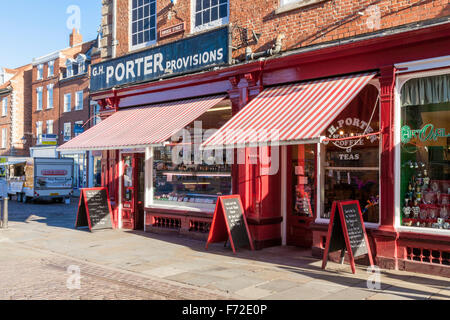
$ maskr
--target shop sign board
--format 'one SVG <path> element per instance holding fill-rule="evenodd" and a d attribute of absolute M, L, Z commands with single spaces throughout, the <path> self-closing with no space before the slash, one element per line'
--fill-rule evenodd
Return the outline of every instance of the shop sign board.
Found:
<path fill-rule="evenodd" d="M 249 247 L 254 250 L 253 242 L 244 213 L 242 203 L 239 195 L 231 195 L 229 196 L 220 196 L 218 198 L 211 227 L 206 246 L 206 250 L 210 243 L 223 242 L 229 240 L 234 253 L 236 253 L 236 248 L 241 247 Z"/>
<path fill-rule="evenodd" d="M 401 128 L 401 139 L 402 143 L 408 143 L 411 139 L 416 138 L 423 142 L 430 141 L 434 140 L 435 141 L 439 138 L 446 138 L 450 137 L 450 133 L 447 133 L 445 128 L 435 128 L 433 124 L 426 124 L 420 129 L 414 130 L 410 128 L 410 127 L 406 125 Z"/>
<path fill-rule="evenodd" d="M 110 201 L 107 189 L 103 187 L 98 188 L 83 188 L 81 190 L 75 228 L 84 227 L 89 227 L 90 232 L 97 230 L 108 229 L 112 229 L 112 213 Z"/>
<path fill-rule="evenodd" d="M 348 254 L 352 271 L 355 274 L 355 262 L 353 258 L 368 254 L 370 265 L 373 266 L 373 260 L 363 220 L 361 211 L 358 200 L 354 200 L 352 201 L 337 201 L 333 202 L 325 248 L 323 258 L 322 268 L 325 269 L 329 252 L 341 251 L 341 263 L 343 263 L 346 250 Z"/>
<path fill-rule="evenodd" d="M 49 145 L 49 146 L 53 145 L 57 145 L 57 140 L 58 136 L 54 134 L 42 134 L 41 145 Z"/>
<path fill-rule="evenodd" d="M 90 91 L 94 92 L 134 83 L 139 83 L 206 69 L 217 66 L 230 64 L 231 58 L 231 46 L 230 35 L 228 26 L 203 33 L 197 36 L 190 37 L 159 46 L 153 47 L 146 50 L 134 53 L 114 59 L 92 65 L 92 69 L 90 81 Z"/>

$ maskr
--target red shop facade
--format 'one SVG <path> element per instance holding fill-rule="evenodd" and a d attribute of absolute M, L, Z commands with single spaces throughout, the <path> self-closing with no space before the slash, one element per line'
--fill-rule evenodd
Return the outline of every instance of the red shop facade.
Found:
<path fill-rule="evenodd" d="M 359 200 L 376 264 L 381 267 L 450 276 L 450 171 L 449 167 L 450 115 L 450 23 L 445 23 L 418 29 L 284 53 L 278 56 L 147 82 L 136 82 L 91 92 L 91 98 L 100 103 L 102 122 L 59 148 L 102 151 L 102 185 L 108 188 L 114 212 L 114 226 L 119 228 L 182 234 L 206 240 L 217 195 L 240 194 L 247 220 L 257 249 L 273 246 L 289 245 L 312 249 L 312 256 L 322 257 L 331 205 L 334 200 Z M 233 162 L 187 164 L 175 161 L 173 149 L 196 143 L 181 135 L 173 140 L 173 132 L 182 129 L 191 135 L 201 120 L 203 133 L 211 129 L 270 125 L 271 121 L 283 130 L 277 145 L 255 147 L 250 140 L 237 135 L 222 157 L 233 157 Z"/>

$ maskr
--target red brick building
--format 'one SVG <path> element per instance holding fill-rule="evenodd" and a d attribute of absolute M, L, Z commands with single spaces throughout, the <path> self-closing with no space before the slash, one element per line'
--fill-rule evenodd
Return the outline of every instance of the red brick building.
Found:
<path fill-rule="evenodd" d="M 1 136 L 0 145 L 0 156 L 29 156 L 29 142 L 22 138 L 31 130 L 31 96 L 28 89 L 31 85 L 31 65 L 27 65 L 16 69 L 10 69 L 4 68 L 0 69 L 0 104 L 1 108 L 0 127 Z"/>
<path fill-rule="evenodd" d="M 153 232 L 172 232 L 201 237 L 209 231 L 215 200 L 219 194 L 240 194 L 256 248 L 286 244 L 312 249 L 312 255 L 320 256 L 324 250 L 333 202 L 351 199 L 359 202 L 376 263 L 383 267 L 450 275 L 449 165 L 448 158 L 450 98 L 447 93 L 450 86 L 450 5 L 447 1 L 266 0 L 254 1 L 214 0 L 169 1 L 141 0 L 103 1 L 101 55 L 91 69 L 91 98 L 102 106 L 103 123 L 63 146 L 61 150 L 102 150 L 102 184 L 108 188 L 113 203 L 115 224 L 121 228 L 143 229 Z M 205 141 L 204 147 L 220 147 L 218 134 L 229 129 L 239 130 L 224 144 L 235 150 L 235 162 L 230 164 L 174 164 L 174 149 L 181 140 L 170 140 L 170 131 L 195 130 L 194 120 L 201 120 L 206 129 L 223 129 Z M 278 132 L 278 138 L 259 134 L 269 129 Z M 271 172 L 276 159 L 280 167 Z M 263 145 L 275 142 L 280 146 Z"/>
<path fill-rule="evenodd" d="M 95 48 L 97 41 L 82 42 L 82 36 L 74 29 L 69 40 L 68 48 L 37 58 L 33 59 L 33 80 L 30 89 L 32 93 L 32 135 L 30 135 L 35 150 L 49 149 L 48 152 L 56 154 L 56 147 L 51 144 L 59 145 L 69 140 L 90 126 L 91 110 L 89 98 L 89 69 L 91 61 L 90 55 Z M 66 155 L 74 158 L 76 164 L 75 173 L 76 187 L 87 186 L 88 159 L 85 152 Z M 44 135 L 44 142 L 41 136 Z"/>

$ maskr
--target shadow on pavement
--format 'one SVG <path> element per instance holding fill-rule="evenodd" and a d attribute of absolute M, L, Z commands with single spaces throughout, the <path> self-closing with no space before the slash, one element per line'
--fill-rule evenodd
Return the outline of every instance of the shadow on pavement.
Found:
<path fill-rule="evenodd" d="M 365 273 L 365 266 L 360 265 L 357 272 L 359 275 L 353 275 L 348 264 L 341 266 L 335 263 L 329 263 L 334 266 L 325 270 L 321 269 L 321 260 L 313 257 L 310 250 L 297 247 L 285 246 L 272 247 L 255 251 L 251 251 L 247 249 L 239 249 L 234 255 L 229 245 L 225 248 L 223 244 L 210 244 L 208 250 L 205 249 L 206 241 L 197 240 L 177 235 L 169 235 L 130 230 L 125 232 L 157 240 L 164 241 L 187 247 L 194 251 L 266 263 L 276 266 L 280 271 L 308 277 L 314 280 L 329 282 L 339 285 L 350 287 L 373 293 L 373 289 L 368 289 L 368 280 L 373 274 L 369 272 Z M 419 274 L 415 275 L 408 273 L 404 275 L 390 272 L 386 270 L 380 270 L 381 281 L 379 290 L 374 293 L 383 293 L 411 299 L 420 299 L 421 296 L 430 296 L 431 292 L 411 288 L 411 285 L 420 284 L 439 290 L 450 289 L 450 281 L 430 278 L 426 275 Z M 432 297 L 441 298 L 448 298 L 448 296 L 440 295 L 436 292 Z M 382 283 L 387 278 L 390 283 Z"/>

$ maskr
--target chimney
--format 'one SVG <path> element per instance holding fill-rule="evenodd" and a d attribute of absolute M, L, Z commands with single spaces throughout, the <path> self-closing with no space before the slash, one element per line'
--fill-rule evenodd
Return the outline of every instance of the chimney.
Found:
<path fill-rule="evenodd" d="M 77 45 L 82 43 L 82 36 L 74 27 L 70 36 L 70 42 L 69 40 L 70 47 L 73 47 Z"/>

